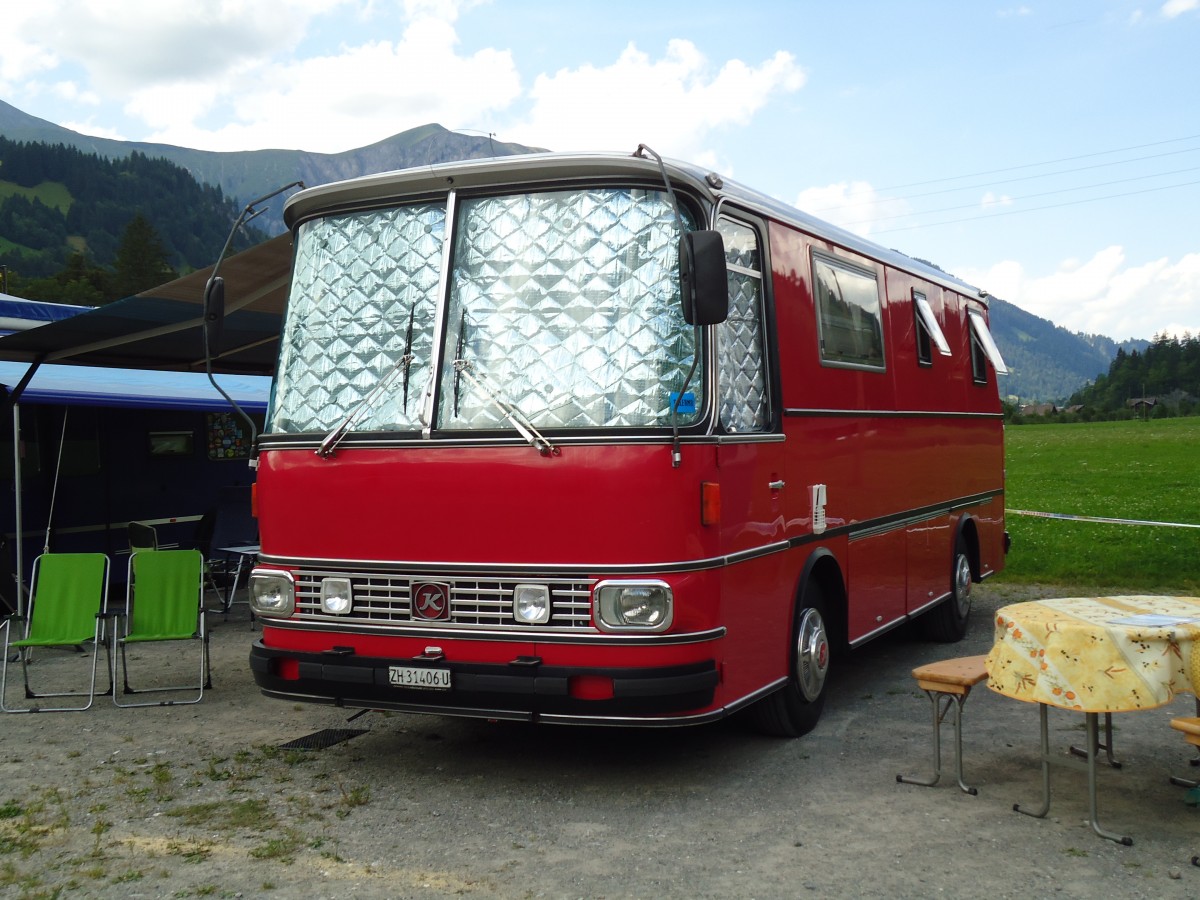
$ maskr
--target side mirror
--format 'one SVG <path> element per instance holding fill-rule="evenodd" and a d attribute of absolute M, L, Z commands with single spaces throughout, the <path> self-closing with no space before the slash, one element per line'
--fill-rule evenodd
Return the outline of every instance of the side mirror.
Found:
<path fill-rule="evenodd" d="M 681 301 L 684 318 L 688 325 L 699 326 L 719 324 L 728 318 L 728 292 L 726 262 L 722 237 L 717 230 L 703 230 L 685 233 L 680 240 Z"/>
<path fill-rule="evenodd" d="M 210 278 L 206 285 L 204 295 L 204 308 L 203 323 L 206 355 L 210 358 L 218 353 L 225 307 L 223 278 L 218 276 Z"/>

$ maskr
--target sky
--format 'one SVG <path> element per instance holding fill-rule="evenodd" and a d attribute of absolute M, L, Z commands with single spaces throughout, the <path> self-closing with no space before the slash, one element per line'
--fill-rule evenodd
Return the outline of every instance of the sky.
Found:
<path fill-rule="evenodd" d="M 1123 339 L 1200 333 L 1200 0 L 580 0 L 42 0 L 6 7 L 0 53 L 0 98 L 27 113 L 85 134 L 219 151 L 285 148 L 338 153 L 429 123 L 550 150 L 632 151 L 643 142 L 664 156 L 694 162 L 904 253 L 929 261 L 998 297 L 1071 330 Z"/>

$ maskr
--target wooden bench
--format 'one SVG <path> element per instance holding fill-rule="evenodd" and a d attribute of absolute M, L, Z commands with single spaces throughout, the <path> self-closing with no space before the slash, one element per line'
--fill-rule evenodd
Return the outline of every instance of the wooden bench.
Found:
<path fill-rule="evenodd" d="M 984 655 L 945 660 L 916 667 L 912 673 L 919 688 L 925 691 L 931 702 L 932 712 L 934 773 L 931 779 L 905 775 L 896 775 L 897 782 L 925 786 L 936 785 L 941 778 L 941 725 L 948 711 L 953 707 L 955 734 L 955 769 L 958 785 L 966 794 L 977 795 L 977 788 L 964 784 L 962 761 L 962 707 L 973 686 L 987 678 Z"/>
<path fill-rule="evenodd" d="M 1181 717 L 1173 718 L 1170 723 L 1172 728 L 1181 732 L 1188 743 L 1200 749 L 1200 716 L 1195 717 Z M 1194 789 L 1200 788 L 1200 781 L 1171 776 L 1169 781 L 1173 784 Z M 1196 764 L 1196 759 L 1192 759 L 1192 765 Z"/>

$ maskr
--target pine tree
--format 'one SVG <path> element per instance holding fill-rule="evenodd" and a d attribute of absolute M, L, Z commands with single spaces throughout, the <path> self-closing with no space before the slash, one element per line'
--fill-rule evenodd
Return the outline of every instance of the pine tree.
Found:
<path fill-rule="evenodd" d="M 113 280 L 114 299 L 124 298 L 174 279 L 178 274 L 168 266 L 168 255 L 158 234 L 146 218 L 139 211 L 123 231 L 116 255 Z"/>

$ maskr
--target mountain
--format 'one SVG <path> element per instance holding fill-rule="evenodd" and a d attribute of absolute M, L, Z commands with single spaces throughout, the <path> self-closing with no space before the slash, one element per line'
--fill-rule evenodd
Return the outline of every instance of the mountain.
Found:
<path fill-rule="evenodd" d="M 1146 340 L 1127 340 L 1119 343 L 1103 336 L 1073 332 L 1021 309 L 994 296 L 990 301 L 990 328 L 1009 369 L 1009 375 L 999 377 L 1001 396 L 1019 398 L 1021 402 L 1042 401 L 1065 401 L 1070 395 L 1108 370 L 1119 349 L 1144 351 L 1150 344 Z"/>
<path fill-rule="evenodd" d="M 291 181 L 301 180 L 309 186 L 385 171 L 439 162 L 525 153 L 540 149 L 452 132 L 435 123 L 407 130 L 370 146 L 333 154 L 323 154 L 297 150 L 271 150 L 228 152 L 201 151 L 164 144 L 120 141 L 84 135 L 27 114 L 0 100 L 0 134 L 14 141 L 60 144 L 108 159 L 123 159 L 136 151 L 152 158 L 164 158 L 187 170 L 199 183 L 217 186 L 240 206 Z M 1106 371 L 1119 349 L 1144 351 L 1148 341 L 1116 342 L 1106 337 L 1071 332 L 995 297 L 991 299 L 991 328 L 1011 373 L 999 379 L 1002 396 L 1017 396 L 1022 401 L 1062 401 Z M 282 199 L 278 197 L 254 223 L 269 234 L 282 233 Z"/>
<path fill-rule="evenodd" d="M 235 198 L 239 206 L 297 179 L 309 186 L 392 170 L 447 161 L 529 153 L 541 149 L 497 141 L 488 136 L 464 135 L 433 124 L 413 128 L 368 146 L 334 154 L 279 149 L 229 152 L 201 151 L 165 144 L 120 141 L 81 134 L 27 114 L 0 100 L 0 134 L 14 141 L 60 144 L 110 159 L 125 158 L 136 150 L 152 158 L 164 158 L 187 170 L 199 183 L 219 186 L 227 197 Z M 259 227 L 271 234 L 282 233 L 282 198 L 277 198 L 255 222 Z"/>

